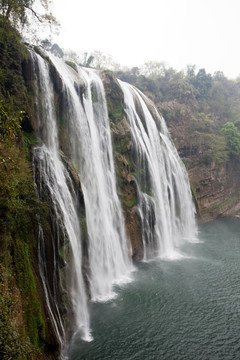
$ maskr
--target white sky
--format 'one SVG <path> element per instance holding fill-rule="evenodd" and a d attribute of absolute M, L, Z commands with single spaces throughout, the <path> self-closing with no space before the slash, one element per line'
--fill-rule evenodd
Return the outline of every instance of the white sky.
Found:
<path fill-rule="evenodd" d="M 60 36 L 54 40 L 62 47 L 80 52 L 99 50 L 106 54 L 112 55 L 113 59 L 122 65 L 133 66 L 139 66 L 148 60 L 162 61 L 178 70 L 183 69 L 188 65 L 195 65 L 199 68 L 204 67 L 208 72 L 223 71 L 225 75 L 231 78 L 240 75 L 240 0 L 234 0 L 129 0 L 53 0 L 53 13 L 61 23 Z"/>

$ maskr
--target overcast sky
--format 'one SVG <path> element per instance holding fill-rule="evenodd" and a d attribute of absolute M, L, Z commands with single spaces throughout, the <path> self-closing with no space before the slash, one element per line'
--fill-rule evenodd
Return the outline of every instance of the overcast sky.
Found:
<path fill-rule="evenodd" d="M 195 65 L 199 68 L 203 68 L 212 73 L 219 70 L 224 72 L 226 76 L 235 78 L 240 75 L 240 0 L 234 0 L 129 0 L 53 0 L 53 14 L 57 17 L 61 24 L 60 36 L 56 40 L 60 46 L 77 51 L 88 52 L 99 50 L 107 54 L 111 54 L 115 61 L 128 66 L 139 66 L 148 60 L 162 61 L 178 70 L 183 69 L 188 65 Z"/>

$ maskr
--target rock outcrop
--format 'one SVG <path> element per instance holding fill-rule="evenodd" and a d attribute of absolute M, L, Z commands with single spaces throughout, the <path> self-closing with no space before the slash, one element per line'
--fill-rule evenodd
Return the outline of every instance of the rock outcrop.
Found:
<path fill-rule="evenodd" d="M 198 142 L 197 136 L 199 135 L 190 133 L 186 122 L 175 123 L 168 121 L 169 129 L 173 139 L 178 149 L 179 154 L 186 165 L 192 187 L 194 197 L 196 202 L 199 222 L 206 222 L 214 219 L 220 216 L 240 216 L 240 184 L 239 182 L 240 170 L 239 162 L 231 158 L 226 161 L 217 161 L 207 158 L 207 153 L 209 146 L 207 142 Z"/>

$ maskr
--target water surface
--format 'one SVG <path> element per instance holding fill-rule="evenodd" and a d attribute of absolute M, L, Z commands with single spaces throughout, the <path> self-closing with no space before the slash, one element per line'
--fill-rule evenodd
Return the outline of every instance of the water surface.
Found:
<path fill-rule="evenodd" d="M 233 219 L 220 219 L 202 226 L 199 233 L 200 243 L 187 245 L 183 250 L 187 256 L 181 260 L 171 261 L 156 260 L 139 264 L 134 275 L 134 281 L 121 288 L 117 288 L 118 297 L 109 303 L 91 303 L 90 308 L 92 333 L 94 341 L 87 343 L 78 338 L 73 339 L 70 349 L 70 360 L 90 359 L 123 360 L 137 359 L 141 360 L 162 359 L 230 359 L 240 359 L 240 221 Z"/>

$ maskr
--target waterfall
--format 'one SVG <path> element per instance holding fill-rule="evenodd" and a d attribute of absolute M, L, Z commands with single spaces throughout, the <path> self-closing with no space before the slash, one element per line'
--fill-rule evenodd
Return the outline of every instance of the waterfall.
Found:
<path fill-rule="evenodd" d="M 130 241 L 125 231 L 125 222 L 117 192 L 117 188 L 111 134 L 106 98 L 103 83 L 97 71 L 76 65 L 74 69 L 52 54 L 48 54 L 50 62 L 31 51 L 32 64 L 35 82 L 36 114 L 42 145 L 33 148 L 33 165 L 36 190 L 40 199 L 48 202 L 50 210 L 50 221 L 51 231 L 47 234 L 39 215 L 39 231 L 38 252 L 39 272 L 42 282 L 48 314 L 63 350 L 73 332 L 88 342 L 91 338 L 88 309 L 88 297 L 92 301 L 107 301 L 116 297 L 115 286 L 131 281 L 132 266 Z M 133 144 L 133 159 L 136 164 L 135 182 L 138 196 L 137 209 L 141 225 L 141 231 L 145 260 L 155 256 L 172 259 L 182 256 L 179 247 L 187 241 L 194 241 L 196 233 L 194 210 L 189 183 L 186 171 L 169 136 L 165 123 L 149 100 L 137 89 L 119 80 L 124 96 L 126 117 Z M 76 171 L 75 176 L 80 181 L 83 194 L 85 208 L 84 219 L 80 211 L 80 190 L 69 171 L 70 161 Z M 61 154 L 62 147 L 67 149 L 67 156 Z"/>
<path fill-rule="evenodd" d="M 187 173 L 169 136 L 164 120 L 158 114 L 153 104 L 147 105 L 150 101 L 138 90 L 132 86 L 119 80 L 119 82 L 124 94 L 124 98 L 126 115 L 134 146 L 134 154 L 137 165 L 138 171 L 136 178 L 139 199 L 138 204 L 138 211 L 141 219 L 144 254 L 145 260 L 155 255 L 161 256 L 162 258 L 173 259 L 181 257 L 180 246 L 187 241 L 191 242 L 196 240 L 196 228 L 194 216 L 195 212 L 190 188 Z"/>
<path fill-rule="evenodd" d="M 73 162 L 78 170 L 84 195 L 86 210 L 86 219 L 89 239 L 88 246 L 89 272 L 88 276 L 92 301 L 107 301 L 115 296 L 113 286 L 130 280 L 129 275 L 132 267 L 131 262 L 131 252 L 129 246 L 129 241 L 126 236 L 124 220 L 117 191 L 110 128 L 105 94 L 102 81 L 95 71 L 78 67 L 74 70 L 59 59 L 51 56 L 52 61 L 62 79 L 64 85 L 65 113 L 69 120 L 71 137 L 72 157 Z"/>
<path fill-rule="evenodd" d="M 64 312 L 64 302 L 70 301 L 71 310 L 73 314 L 71 317 L 71 327 L 73 331 L 78 331 L 84 340 L 91 340 L 89 325 L 89 318 L 87 304 L 87 297 L 82 272 L 82 264 L 81 235 L 73 185 L 69 175 L 64 167 L 59 155 L 58 134 L 56 116 L 54 105 L 54 95 L 53 86 L 49 74 L 49 65 L 42 57 L 31 52 L 34 75 L 36 80 L 36 111 L 40 135 L 44 144 L 35 148 L 33 152 L 34 176 L 39 197 L 49 201 L 50 206 L 52 226 L 52 239 L 51 244 L 45 242 L 42 226 L 39 226 L 39 251 L 38 255 L 39 259 L 39 270 L 43 285 L 48 312 L 56 333 L 62 346 L 65 346 L 66 336 L 62 319 Z M 63 298 L 66 291 L 70 293 L 70 299 Z"/>

